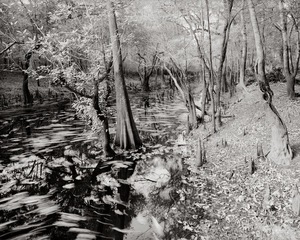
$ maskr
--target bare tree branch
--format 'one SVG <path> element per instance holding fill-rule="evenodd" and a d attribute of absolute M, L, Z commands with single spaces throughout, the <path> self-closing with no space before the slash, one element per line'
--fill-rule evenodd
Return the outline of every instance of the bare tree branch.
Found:
<path fill-rule="evenodd" d="M 24 44 L 21 42 L 15 41 L 10 44 L 4 49 L 0 52 L 0 56 L 3 54 L 16 44 Z"/>

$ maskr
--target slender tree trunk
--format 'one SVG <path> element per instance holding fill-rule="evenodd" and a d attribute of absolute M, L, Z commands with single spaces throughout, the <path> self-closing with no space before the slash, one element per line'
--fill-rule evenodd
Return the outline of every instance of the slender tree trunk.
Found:
<path fill-rule="evenodd" d="M 222 78 L 223 72 L 224 62 L 226 58 L 227 49 L 230 31 L 231 21 L 231 13 L 233 5 L 233 0 L 223 0 L 225 11 L 227 13 L 226 20 L 223 30 L 223 36 L 221 52 L 219 65 L 218 72 L 218 77 L 216 83 L 216 99 L 217 119 L 217 123 L 219 127 L 222 125 L 221 118 L 221 88 Z"/>
<path fill-rule="evenodd" d="M 150 88 L 149 81 L 150 77 L 149 77 L 145 75 L 144 77 L 143 75 L 142 84 L 142 90 L 145 92 L 150 92 Z"/>
<path fill-rule="evenodd" d="M 200 45 L 197 41 L 198 45 L 198 52 L 200 59 L 202 59 L 201 63 L 202 73 L 203 86 L 201 104 L 201 111 L 200 120 L 203 124 L 204 122 L 204 118 L 205 114 L 206 104 L 208 97 L 208 90 L 209 84 L 207 84 L 206 77 L 206 66 L 205 59 L 202 53 L 200 47 Z M 204 29 L 205 29 L 204 10 L 204 6 L 203 0 L 200 0 L 201 8 L 201 22 L 202 28 L 201 37 L 203 43 L 205 40 Z"/>
<path fill-rule="evenodd" d="M 257 57 L 255 65 L 254 70 L 256 74 L 258 82 L 261 82 L 267 85 L 269 85 L 266 78 L 265 73 L 265 59 L 263 45 L 256 15 L 254 7 L 252 0 L 248 0 L 249 9 L 252 26 L 255 39 L 255 40 L 256 51 Z"/>
<path fill-rule="evenodd" d="M 120 42 L 117 25 L 116 18 L 114 10 L 113 1 L 108 0 L 107 3 L 109 22 L 109 27 L 112 46 L 113 57 L 114 71 L 115 87 L 116 91 L 117 123 L 116 136 L 115 140 L 115 144 L 119 146 L 123 149 L 136 149 L 142 146 L 142 142 L 140 138 L 134 121 L 126 88 L 123 70 L 122 63 L 122 58 Z"/>
<path fill-rule="evenodd" d="M 203 65 L 203 86 L 201 102 L 201 111 L 200 120 L 203 124 L 204 123 L 205 109 L 206 102 L 207 96 L 208 87 L 206 81 L 205 71 L 205 67 Z"/>
<path fill-rule="evenodd" d="M 189 115 L 189 120 L 191 128 L 192 129 L 196 129 L 198 124 L 197 120 L 196 111 L 196 107 L 194 101 L 194 99 L 190 91 L 189 90 L 188 97 L 188 103 L 187 101 L 188 105 Z"/>
<path fill-rule="evenodd" d="M 161 78 L 163 83 L 166 84 L 166 82 L 164 72 L 164 68 L 162 65 L 160 69 L 161 74 Z"/>
<path fill-rule="evenodd" d="M 181 96 L 182 101 L 184 102 L 189 112 L 189 119 L 188 117 L 189 123 L 188 122 L 189 126 L 191 126 L 192 129 L 197 128 L 197 124 L 196 109 L 194 101 L 194 99 L 189 88 L 185 85 L 187 81 L 187 78 L 184 72 L 180 69 L 179 71 L 181 71 L 184 76 L 183 75 L 184 80 L 181 80 L 185 82 L 184 83 L 180 85 L 183 85 L 183 87 L 181 87 L 175 76 L 177 75 L 173 72 L 164 64 L 164 66 L 166 70 L 169 74 L 173 82 Z"/>
<path fill-rule="evenodd" d="M 148 66 L 146 58 L 139 53 L 137 54 L 139 57 L 139 61 L 138 72 L 140 77 L 142 90 L 145 92 L 149 92 L 150 90 L 150 85 L 149 81 L 152 74 L 154 70 L 157 70 L 156 64 L 158 60 L 158 54 L 159 53 L 155 52 L 152 57 L 152 61 L 150 66 L 150 63 Z M 156 73 L 156 80 L 157 78 L 157 71 Z"/>
<path fill-rule="evenodd" d="M 278 164 L 289 165 L 293 156 L 289 143 L 288 132 L 286 127 L 274 105 L 272 103 L 273 92 L 270 88 L 265 75 L 265 65 L 264 52 L 259 29 L 258 23 L 254 7 L 252 0 L 248 0 L 249 11 L 253 29 L 254 35 L 257 54 L 257 58 L 255 70 L 257 75 L 260 88 L 263 94 L 263 98 L 265 101 L 267 117 L 272 127 L 271 148 L 268 158 Z"/>
<path fill-rule="evenodd" d="M 113 150 L 110 145 L 110 138 L 108 121 L 107 117 L 103 114 L 100 108 L 99 103 L 99 84 L 96 79 L 94 82 L 94 89 L 93 102 L 93 106 L 96 112 L 98 118 L 102 125 L 103 137 L 103 149 L 106 157 L 111 157 L 115 156 L 115 152 Z"/>
<path fill-rule="evenodd" d="M 243 9 L 241 13 L 241 18 L 242 32 L 241 30 L 242 36 L 242 53 L 240 67 L 240 77 L 239 82 L 240 86 L 244 89 L 246 89 L 246 82 L 245 75 L 247 60 L 247 37 L 245 19 L 245 9 Z M 243 8 L 245 8 L 245 0 L 243 0 Z"/>
<path fill-rule="evenodd" d="M 286 10 L 283 5 L 284 1 L 283 0 L 279 0 L 279 6 L 281 22 L 282 26 L 280 30 L 281 30 L 282 40 L 282 49 L 283 69 L 284 75 L 287 82 L 287 94 L 289 98 L 293 99 L 295 96 L 295 78 L 298 70 L 299 60 L 299 35 L 297 23 L 295 23 L 295 27 L 297 31 L 298 35 L 298 50 L 296 64 L 295 69 L 293 69 L 293 65 L 292 56 L 290 52 L 290 45 L 288 40 L 287 27 L 287 14 Z"/>
<path fill-rule="evenodd" d="M 227 73 L 227 69 L 228 67 L 226 62 L 223 68 L 222 79 L 222 89 L 223 93 L 227 93 L 228 92 L 228 88 Z"/>
<path fill-rule="evenodd" d="M 288 39 L 287 32 L 287 18 L 285 9 L 284 9 L 282 0 L 279 1 L 279 6 L 281 22 L 282 26 L 281 30 L 282 38 L 283 60 L 283 70 L 287 83 L 287 92 L 289 97 L 293 98 L 295 94 L 294 89 L 294 80 L 291 75 L 290 68 L 289 49 Z"/>
<path fill-rule="evenodd" d="M 22 86 L 24 101 L 24 105 L 31 105 L 33 102 L 33 98 L 31 93 L 30 92 L 28 87 L 29 75 L 27 72 L 29 70 L 30 66 L 30 61 L 32 54 L 32 50 L 25 55 L 25 69 L 23 71 L 23 82 Z"/>
<path fill-rule="evenodd" d="M 209 43 L 209 59 L 210 71 L 209 76 L 210 82 L 209 91 L 211 99 L 212 111 L 212 120 L 213 130 L 214 134 L 216 132 L 215 113 L 215 103 L 213 91 L 214 87 L 214 75 L 212 59 L 212 44 L 210 27 L 209 8 L 209 4 L 208 0 L 205 0 L 206 4 L 206 14 L 208 27 Z"/>

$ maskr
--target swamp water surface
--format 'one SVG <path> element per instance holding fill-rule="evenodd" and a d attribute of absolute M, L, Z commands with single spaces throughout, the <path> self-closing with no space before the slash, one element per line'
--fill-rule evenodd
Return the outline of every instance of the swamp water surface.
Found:
<path fill-rule="evenodd" d="M 101 150 L 95 146 L 97 138 L 82 120 L 78 119 L 74 111 L 69 104 L 56 104 L 41 106 L 35 109 L 8 110 L 0 112 L 1 133 L 0 140 L 0 175 L 2 183 L 0 189 L 0 239 L 11 239 L 17 237 L 21 239 L 39 239 L 30 236 L 46 236 L 52 239 L 123 239 L 123 233 L 127 234 L 125 239 L 147 239 L 147 234 L 142 233 L 149 230 L 148 220 L 140 209 L 138 213 L 133 209 L 128 210 L 129 204 L 122 199 L 130 199 L 133 204 L 139 205 L 139 196 L 134 200 L 130 198 L 130 188 L 146 198 L 154 184 L 149 184 L 143 178 L 149 179 L 157 186 L 169 180 L 169 173 L 159 161 L 172 158 L 176 148 L 177 135 L 184 130 L 179 118 L 187 111 L 179 99 L 172 99 L 169 94 L 159 93 L 152 93 L 148 96 L 141 94 L 129 94 L 134 118 L 143 141 L 146 147 L 142 152 L 126 153 L 116 159 L 101 165 Z M 144 161 L 149 167 L 142 175 L 139 169 L 134 167 L 138 161 Z M 114 127 L 114 118 L 110 122 L 112 136 Z M 88 187 L 90 181 L 94 183 L 93 188 Z M 106 174 L 110 169 L 114 174 Z M 21 186 L 11 191 L 16 185 Z M 9 216 L 15 213 L 18 217 Z M 7 194 L 10 190 L 14 195 Z M 76 172 L 75 167 L 80 168 Z M 99 172 L 94 171 L 97 167 Z"/>

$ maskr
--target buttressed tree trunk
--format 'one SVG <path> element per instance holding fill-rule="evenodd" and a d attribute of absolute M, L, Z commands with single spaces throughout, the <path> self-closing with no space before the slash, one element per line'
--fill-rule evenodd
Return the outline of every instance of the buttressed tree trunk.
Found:
<path fill-rule="evenodd" d="M 271 149 L 269 155 L 268 153 L 268 158 L 278 164 L 287 165 L 291 164 L 292 156 L 292 151 L 290 147 L 287 129 L 278 112 L 272 102 L 273 93 L 269 86 L 268 82 L 265 75 L 265 59 L 263 47 L 258 24 L 254 7 L 252 0 L 248 0 L 248 3 L 251 21 L 254 34 L 257 55 L 257 59 L 255 69 L 256 74 L 259 85 L 261 90 L 263 94 L 263 99 L 265 100 L 266 110 L 267 111 L 266 115 L 272 127 L 271 145 Z"/>
<path fill-rule="evenodd" d="M 135 149 L 139 148 L 143 144 L 140 138 L 134 121 L 126 88 L 123 70 L 122 63 L 122 58 L 120 42 L 117 25 L 113 2 L 108 0 L 107 4 L 109 23 L 110 36 L 112 44 L 114 74 L 116 94 L 117 120 L 117 126 L 116 133 L 115 144 L 123 149 Z"/>
<path fill-rule="evenodd" d="M 289 98 L 293 99 L 295 96 L 295 78 L 297 74 L 300 56 L 300 47 L 299 32 L 297 23 L 295 21 L 295 28 L 298 35 L 298 48 L 295 66 L 293 68 L 293 63 L 291 58 L 291 54 L 289 53 L 290 45 L 288 40 L 287 27 L 287 11 L 284 7 L 284 2 L 283 0 L 279 0 L 279 5 L 281 24 L 282 25 L 280 30 L 282 35 L 282 50 L 283 66 L 283 70 L 285 78 L 287 82 L 287 94 Z"/>

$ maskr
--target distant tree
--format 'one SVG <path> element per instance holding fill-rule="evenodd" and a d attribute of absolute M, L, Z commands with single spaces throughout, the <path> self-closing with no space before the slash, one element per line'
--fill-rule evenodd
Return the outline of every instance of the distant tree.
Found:
<path fill-rule="evenodd" d="M 187 121 L 188 125 L 188 131 L 189 131 L 198 127 L 198 122 L 196 114 L 196 106 L 194 100 L 194 98 L 192 94 L 191 87 L 188 80 L 188 74 L 187 76 L 188 71 L 183 69 L 180 65 L 176 64 L 174 60 L 172 58 L 171 60 L 171 64 L 169 64 L 173 67 L 170 69 L 165 62 L 164 67 L 166 69 L 172 80 L 173 81 L 176 88 L 180 94 L 180 96 L 182 100 L 185 104 L 189 113 Z"/>
<path fill-rule="evenodd" d="M 38 40 L 51 28 L 48 13 L 56 8 L 56 0 L 43 1 L 45 0 L 39 1 L 38 5 L 36 1 L 29 1 L 29 3 L 25 3 L 21 0 L 8 1 L 4 1 L 0 4 L 2 15 L 0 23 L 1 31 L 0 30 L 1 38 L 0 45 L 4 46 L 4 49 L 0 52 L 0 56 L 10 60 L 14 65 L 16 67 L 23 72 L 23 79 L 22 83 L 23 99 L 25 105 L 32 104 L 33 100 L 32 95 L 29 90 L 29 81 L 32 77 L 32 70 L 33 66 L 32 62 L 37 49 L 39 47 Z"/>
<path fill-rule="evenodd" d="M 143 55 L 142 54 L 138 52 L 137 54 L 139 58 L 139 60 L 138 71 L 141 82 L 141 86 L 143 91 L 148 92 L 150 91 L 150 84 L 149 82 L 150 78 L 154 71 L 159 60 L 159 54 L 156 50 L 152 55 L 152 59 L 149 59 L 150 57 Z"/>

